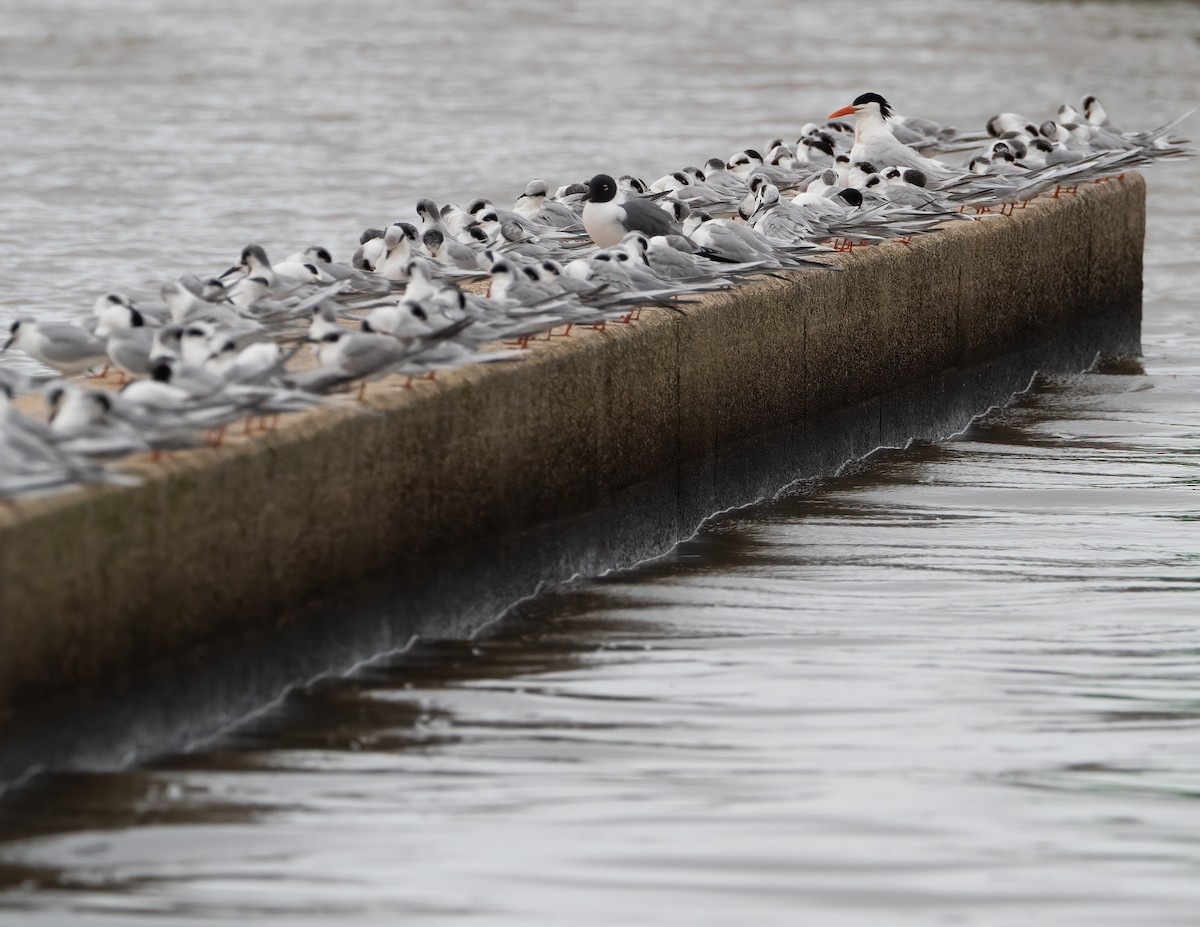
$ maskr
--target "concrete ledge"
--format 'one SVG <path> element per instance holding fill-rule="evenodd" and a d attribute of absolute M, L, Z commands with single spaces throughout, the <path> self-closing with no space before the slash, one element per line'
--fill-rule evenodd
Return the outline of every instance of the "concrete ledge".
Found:
<path fill-rule="evenodd" d="M 951 224 L 936 234 L 838 257 L 843 273 L 803 273 L 752 284 L 689 308 L 687 318 L 648 310 L 637 324 L 540 343 L 522 363 L 471 369 L 413 389 L 373 387 L 371 402 L 382 414 L 317 413 L 296 417 L 269 436 L 178 456 L 159 468 L 144 464 L 146 484 L 132 489 L 93 489 L 0 510 L 0 712 L 14 710 L 19 698 L 121 676 L 147 663 L 250 623 L 267 623 L 340 585 L 383 570 L 424 570 L 434 551 L 589 509 L 623 487 L 752 435 L 822 417 L 844 407 L 895 394 L 950 369 L 971 367 L 1093 318 L 1117 314 L 1140 319 L 1145 183 L 1132 174 L 1122 180 L 1082 187 L 1077 195 L 1036 202 L 1012 216 Z"/>

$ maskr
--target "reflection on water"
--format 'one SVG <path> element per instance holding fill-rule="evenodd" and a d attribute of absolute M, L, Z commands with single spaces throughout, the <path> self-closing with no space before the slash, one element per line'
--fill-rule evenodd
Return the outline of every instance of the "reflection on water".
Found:
<path fill-rule="evenodd" d="M 818 912 L 820 923 L 1189 924 L 1195 910 L 1200 849 L 1200 650 L 1196 459 L 1200 451 L 1200 369 L 1153 354 L 1085 375 L 1042 377 L 1025 396 L 949 441 L 878 453 L 864 465 L 763 506 L 719 517 L 669 555 L 641 568 L 578 581 L 526 602 L 474 640 L 429 640 L 303 690 L 206 746 L 120 773 L 44 775 L 0 805 L 0 898 L 23 924 L 276 920 L 281 923 L 395 923 L 397 919 L 609 923 L 736 923 L 744 917 L 789 924 L 798 910 Z"/>
<path fill-rule="evenodd" d="M 447 638 L 480 626 L 492 602 L 524 593 L 502 562 L 470 574 L 461 599 L 432 594 L 390 617 L 350 603 L 344 627 L 324 628 L 327 665 L 347 665 L 366 651 L 388 655 L 290 693 L 283 702 L 189 751 L 167 732 L 190 685 L 218 691 L 230 676 L 255 674 L 223 708 L 313 670 L 286 650 L 273 677 L 261 653 L 216 677 L 197 671 L 131 713 L 144 733 L 127 741 L 119 719 L 78 734 L 105 766 L 156 741 L 175 750 L 131 769 L 39 775 L 0 802 L 0 923 L 25 925 L 434 923 L 571 924 L 1193 924 L 1200 895 L 1200 608 L 1200 360 L 1196 163 L 1153 174 L 1144 359 L 1109 363 L 1088 374 L 1043 376 L 1020 401 L 950 440 L 890 452 L 765 505 L 724 515 L 655 563 L 563 586 L 523 603 L 472 640 L 430 639 L 432 615 L 448 608 Z M 400 3 L 308 4 L 17 3 L 0 26 L 5 73 L 21 78 L 0 115 L 11 136 L 13 190 L 0 231 L 14 262 L 6 303 L 59 308 L 102 285 L 140 286 L 171 270 L 222 264 L 243 241 L 351 240 L 359 226 L 420 196 L 519 188 L 540 156 L 570 177 L 617 159 L 641 172 L 775 135 L 798 113 L 827 113 L 868 78 L 920 111 L 962 119 L 1003 103 L 1031 111 L 1091 89 L 1131 123 L 1186 110 L 1200 71 L 1200 11 L 1192 4 L 915 3 L 905 8 L 769 3 L 744 14 L 725 4 L 443 4 L 418 11 Z M 656 501 L 626 538 L 600 522 L 559 546 L 559 570 L 589 555 L 588 574 L 611 567 L 621 545 L 656 554 L 698 511 L 742 503 L 785 483 L 784 466 L 725 463 L 689 482 L 668 525 Z M 862 431 L 798 451 L 796 473 L 821 471 L 806 454 L 853 455 Z"/>

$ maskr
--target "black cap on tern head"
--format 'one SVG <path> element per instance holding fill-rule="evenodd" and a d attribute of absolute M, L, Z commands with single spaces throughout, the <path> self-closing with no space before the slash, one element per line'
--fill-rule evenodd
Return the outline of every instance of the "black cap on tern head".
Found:
<path fill-rule="evenodd" d="M 252 244 L 244 247 L 241 253 L 241 263 L 248 263 L 252 258 L 263 264 L 270 264 L 265 251 L 260 245 Z"/>
<path fill-rule="evenodd" d="M 816 136 L 818 137 L 807 138 L 803 140 L 803 144 L 807 147 L 821 152 L 830 157 L 833 157 L 835 152 L 832 140 L 825 137 Z"/>
<path fill-rule="evenodd" d="M 863 196 L 859 190 L 852 188 L 847 188 L 840 191 L 837 196 L 851 206 L 861 206 L 863 201 Z"/>
<path fill-rule="evenodd" d="M 853 102 L 854 107 L 861 106 L 873 102 L 878 104 L 882 115 L 886 119 L 890 117 L 894 112 L 886 100 L 879 94 L 869 92 L 859 95 Z"/>
<path fill-rule="evenodd" d="M 608 174 L 596 174 L 588 183 L 588 191 L 584 198 L 590 201 L 598 203 L 610 202 L 617 196 L 617 182 Z"/>
<path fill-rule="evenodd" d="M 430 229 L 423 234 L 422 241 L 425 246 L 430 249 L 435 249 L 441 246 L 444 241 L 444 235 L 438 229 Z"/>
<path fill-rule="evenodd" d="M 10 333 L 9 337 L 0 346 L 0 351 L 6 350 L 16 341 L 18 330 L 22 321 L 18 319 L 13 321 L 9 329 Z"/>
<path fill-rule="evenodd" d="M 910 168 L 903 171 L 903 179 L 908 183 L 915 186 L 925 187 L 927 182 L 926 174 L 918 169 Z"/>
<path fill-rule="evenodd" d="M 155 365 L 152 371 L 152 377 L 155 381 L 162 382 L 170 382 L 172 370 L 169 362 L 163 361 Z"/>
<path fill-rule="evenodd" d="M 383 230 L 376 228 L 368 228 L 360 234 L 359 244 L 363 245 L 372 240 L 378 238 L 382 238 L 385 234 Z"/>

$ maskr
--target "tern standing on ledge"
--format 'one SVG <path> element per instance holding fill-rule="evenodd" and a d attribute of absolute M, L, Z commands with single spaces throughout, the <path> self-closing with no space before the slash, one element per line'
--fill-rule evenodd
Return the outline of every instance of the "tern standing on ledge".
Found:
<path fill-rule="evenodd" d="M 864 93 L 855 99 L 853 103 L 830 114 L 829 119 L 850 115 L 856 116 L 855 142 L 850 153 L 851 164 L 868 163 L 881 170 L 887 167 L 915 168 L 924 171 L 930 180 L 944 181 L 960 176 L 962 172 L 934 159 L 924 157 L 897 139 L 886 123 L 894 112 L 886 100 L 877 93 Z"/>

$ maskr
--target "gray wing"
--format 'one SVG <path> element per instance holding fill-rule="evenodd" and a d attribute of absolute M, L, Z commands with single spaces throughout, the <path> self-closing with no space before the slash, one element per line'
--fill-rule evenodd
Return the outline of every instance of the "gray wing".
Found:
<path fill-rule="evenodd" d="M 115 331 L 108 340 L 107 347 L 109 357 L 119 368 L 133 375 L 148 376 L 150 371 L 149 355 L 153 345 L 155 331 L 149 327 Z"/>
<path fill-rule="evenodd" d="M 38 329 L 46 336 L 43 352 L 48 359 L 61 362 L 72 362 L 94 357 L 103 357 L 105 353 L 105 341 L 81 328 L 70 324 L 41 324 Z"/>
<path fill-rule="evenodd" d="M 740 262 L 753 261 L 771 253 L 765 242 L 745 238 L 723 226 L 717 226 L 709 230 L 713 244 L 713 250 L 725 257 Z"/>
<path fill-rule="evenodd" d="M 637 231 L 650 236 L 681 234 L 681 230 L 669 217 L 663 209 L 646 200 L 640 199 L 629 199 L 623 205 L 625 216 L 625 225 L 628 231 Z"/>
<path fill-rule="evenodd" d="M 402 358 L 405 354 L 400 342 L 387 336 L 353 336 L 338 361 L 340 370 L 355 377 L 368 376 L 394 364 Z"/>

